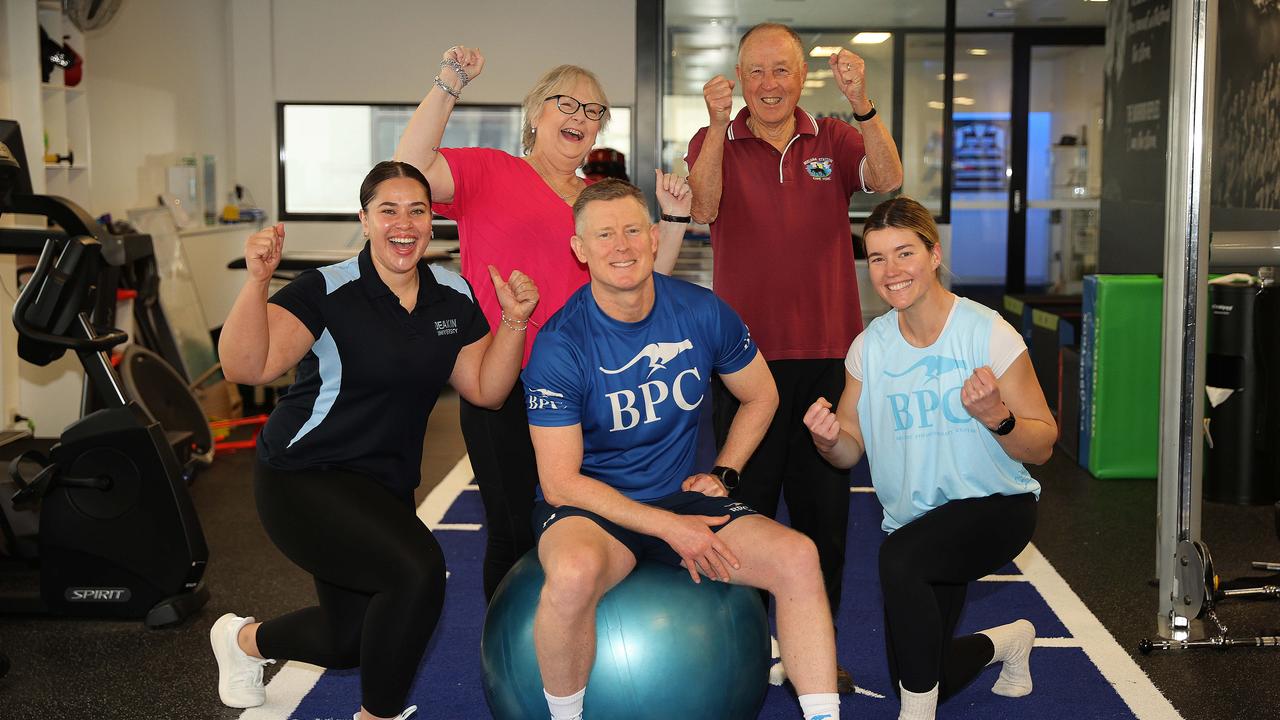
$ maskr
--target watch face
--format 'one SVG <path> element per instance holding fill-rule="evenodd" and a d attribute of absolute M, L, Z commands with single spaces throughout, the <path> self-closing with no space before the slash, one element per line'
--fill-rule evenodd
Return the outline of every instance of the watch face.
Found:
<path fill-rule="evenodd" d="M 728 467 L 718 466 L 713 469 L 711 474 L 717 476 L 727 489 L 732 490 L 737 487 L 739 479 L 739 474 L 737 470 Z"/>
<path fill-rule="evenodd" d="M 1013 430 L 1016 422 L 1015 416 L 1010 412 L 1010 415 L 998 425 L 994 432 L 998 435 L 1006 435 Z"/>

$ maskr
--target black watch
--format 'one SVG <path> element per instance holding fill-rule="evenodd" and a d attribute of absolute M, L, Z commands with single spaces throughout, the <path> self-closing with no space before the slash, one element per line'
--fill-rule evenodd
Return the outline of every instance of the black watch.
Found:
<path fill-rule="evenodd" d="M 740 475 L 738 470 L 724 466 L 716 466 L 708 473 L 717 477 L 729 492 L 735 489 L 739 485 Z"/>
<path fill-rule="evenodd" d="M 1002 436 L 1007 435 L 1013 431 L 1016 423 L 1016 418 L 1013 412 L 1011 410 L 1009 416 L 1002 421 L 993 429 L 990 430 L 998 436 Z"/>
<path fill-rule="evenodd" d="M 877 113 L 877 110 L 873 102 L 869 101 L 871 108 L 866 114 L 862 115 L 857 114 L 855 110 L 853 114 L 853 119 L 860 123 L 868 121 L 875 117 Z"/>

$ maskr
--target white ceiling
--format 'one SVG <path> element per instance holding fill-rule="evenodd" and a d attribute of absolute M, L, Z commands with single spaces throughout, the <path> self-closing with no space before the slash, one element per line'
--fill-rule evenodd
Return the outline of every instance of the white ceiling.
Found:
<path fill-rule="evenodd" d="M 722 0 L 668 0 L 665 6 L 668 26 L 706 26 L 713 20 L 738 30 L 765 21 L 781 22 L 800 28 L 890 29 L 903 27 L 922 28 L 943 28 L 945 24 L 945 2 L 941 0 Z M 1108 2 L 1089 2 L 1085 0 L 957 0 L 957 28 L 987 28 L 1089 26 L 1105 26 Z"/>

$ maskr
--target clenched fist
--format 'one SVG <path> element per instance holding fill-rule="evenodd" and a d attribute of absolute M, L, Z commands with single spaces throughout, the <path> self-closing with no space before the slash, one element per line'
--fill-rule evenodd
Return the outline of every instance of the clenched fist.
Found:
<path fill-rule="evenodd" d="M 735 85 L 734 81 L 726 78 L 722 75 L 717 75 L 704 85 L 703 92 L 708 111 L 711 126 L 718 128 L 727 127 L 731 119 L 732 98 Z"/>
<path fill-rule="evenodd" d="M 451 47 L 443 53 L 443 59 L 457 61 L 467 75 L 468 82 L 474 80 L 481 74 L 485 60 L 478 49 L 459 45 Z M 441 78 L 447 82 L 458 76 L 452 68 L 446 66 L 441 69 Z M 454 88 L 459 90 L 462 84 L 461 78 L 457 78 L 458 86 Z"/>
<path fill-rule="evenodd" d="M 276 225 L 265 228 L 249 236 L 245 244 L 245 255 L 246 265 L 250 278 L 260 281 L 269 281 L 280 262 L 285 234 L 284 223 L 277 223 Z"/>
<path fill-rule="evenodd" d="M 1002 401 L 996 377 L 989 367 L 984 366 L 976 369 L 961 387 L 961 403 L 969 414 L 989 428 L 994 428 L 1008 417 L 1009 411 Z"/>
<path fill-rule="evenodd" d="M 815 446 L 821 451 L 828 451 L 836 445 L 841 431 L 839 420 L 833 411 L 831 403 L 823 397 L 819 397 L 806 412 L 803 418 L 804 425 L 810 430 Z"/>
<path fill-rule="evenodd" d="M 865 78 L 865 62 L 859 55 L 846 50 L 842 49 L 837 53 L 829 56 L 829 66 L 833 72 L 836 83 L 842 93 L 850 103 L 855 113 L 863 115 L 870 111 L 871 104 L 866 95 Z"/>

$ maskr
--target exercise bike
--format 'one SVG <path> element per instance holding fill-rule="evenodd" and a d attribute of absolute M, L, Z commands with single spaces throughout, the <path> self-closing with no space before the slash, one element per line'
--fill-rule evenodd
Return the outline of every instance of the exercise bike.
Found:
<path fill-rule="evenodd" d="M 202 580 L 209 553 L 176 456 L 160 425 L 131 399 L 107 357 L 110 349 L 127 341 L 125 332 L 95 327 L 88 310 L 95 305 L 105 230 L 76 204 L 61 198 L 30 194 L 30 183 L 18 155 L 6 152 L 4 133 L 0 132 L 0 211 L 43 216 L 61 230 L 29 231 L 46 235 L 37 265 L 14 306 L 13 323 L 19 334 L 19 357 L 36 365 L 47 365 L 71 350 L 79 357 L 98 407 L 67 427 L 47 455 L 31 449 L 9 462 L 9 476 L 19 489 L 12 500 L 16 509 L 39 507 L 37 557 L 18 558 L 39 564 L 39 596 L 0 598 L 0 612 L 44 611 L 67 615 L 143 619 L 149 628 L 179 623 L 205 604 L 210 596 Z M 10 548 L 21 547 L 7 523 L 2 524 Z"/>

